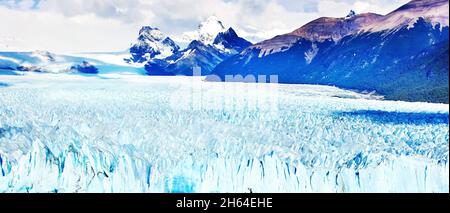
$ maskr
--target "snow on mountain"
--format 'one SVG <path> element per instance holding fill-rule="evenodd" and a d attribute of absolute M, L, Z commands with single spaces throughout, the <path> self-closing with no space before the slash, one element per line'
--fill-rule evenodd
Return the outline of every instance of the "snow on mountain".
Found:
<path fill-rule="evenodd" d="M 250 42 L 238 36 L 234 29 L 230 28 L 226 31 L 220 32 L 216 35 L 211 44 L 209 42 L 194 40 L 189 44 L 187 48 L 172 55 L 162 60 L 156 59 L 148 62 L 145 67 L 149 75 L 193 75 L 193 67 L 201 67 L 201 75 L 208 75 L 219 63 L 233 55 L 240 53 L 244 49 L 251 45 Z"/>
<path fill-rule="evenodd" d="M 218 49 L 224 52 L 230 53 L 231 54 L 235 54 L 239 53 L 244 49 L 252 45 L 251 42 L 248 41 L 238 36 L 234 29 L 230 27 L 227 31 L 218 33 L 218 34 L 214 40 L 213 45 L 214 46 Z"/>
<path fill-rule="evenodd" d="M 210 72 L 214 67 L 225 59 L 229 57 L 226 53 L 219 50 L 212 45 L 207 45 L 199 41 L 195 40 L 190 43 L 186 49 L 182 50 L 163 60 L 150 60 L 145 66 L 146 71 L 147 69 L 147 74 L 152 75 L 182 75 L 193 76 L 193 67 L 200 67 L 202 74 L 210 74 Z"/>
<path fill-rule="evenodd" d="M 322 42 L 326 40 L 338 41 L 345 36 L 359 32 L 363 26 L 378 21 L 382 16 L 378 14 L 370 13 L 356 14 L 351 10 L 348 16 L 340 18 L 324 17 L 319 18 L 308 23 L 296 30 L 290 33 L 274 37 L 274 38 L 261 42 L 251 47 L 251 49 L 256 49 L 261 50 L 259 57 L 263 57 L 274 53 L 286 51 L 295 43 L 302 38 L 314 42 Z"/>
<path fill-rule="evenodd" d="M 111 52 L 91 53 L 81 53 L 65 54 L 76 57 L 80 57 L 92 59 L 108 64 L 116 65 L 121 66 L 134 67 L 139 68 L 137 67 L 142 67 L 142 63 L 134 63 L 134 62 L 130 60 L 131 55 L 127 49 L 126 51 L 116 52 Z"/>
<path fill-rule="evenodd" d="M 213 44 L 215 38 L 219 33 L 227 31 L 226 30 L 226 29 L 221 21 L 215 16 L 210 16 L 207 20 L 199 24 L 198 29 L 194 31 L 190 32 L 185 32 L 182 36 L 182 40 L 187 43 L 189 43 L 194 40 L 200 41 L 201 42 L 207 45 L 209 44 Z"/>
<path fill-rule="evenodd" d="M 261 50 L 259 57 L 263 57 L 274 53 L 286 51 L 301 38 L 316 42 L 322 42 L 330 39 L 336 42 L 346 36 L 364 32 L 394 31 L 406 26 L 412 27 L 417 21 L 421 17 L 434 25 L 439 24 L 441 28 L 449 25 L 449 5 L 447 0 L 414 0 L 384 16 L 373 13 L 356 14 L 352 9 L 346 17 L 341 18 L 323 17 L 319 18 L 308 23 L 296 30 L 288 34 L 280 35 L 268 40 L 258 43 L 251 47 L 249 51 L 253 49 Z"/>
<path fill-rule="evenodd" d="M 230 28 L 226 29 L 221 21 L 216 16 L 212 16 L 200 23 L 197 30 L 183 33 L 182 37 L 182 41 L 188 43 L 187 47 L 181 50 L 179 46 L 171 39 L 165 36 L 158 28 L 144 27 L 140 30 L 138 40 L 130 49 L 132 57 L 128 62 L 140 63 L 146 62 L 144 67 L 148 75 L 175 75 L 179 74 L 188 75 L 192 75 L 192 69 L 199 66 L 202 70 L 202 74 L 210 74 L 210 72 L 218 64 L 232 55 L 237 54 L 252 44 L 248 41 L 238 36 L 234 29 Z"/>
<path fill-rule="evenodd" d="M 441 29 L 444 27 L 449 26 L 449 0 L 413 0 L 394 11 L 381 18 L 380 20 L 371 24 L 364 26 L 363 31 L 373 32 L 386 31 L 384 30 L 393 31 L 400 29 L 405 26 L 412 27 L 416 23 L 419 18 L 423 18 L 428 22 L 433 24 L 433 26 L 439 24 Z"/>
<path fill-rule="evenodd" d="M 16 72 L 29 72 L 52 73 L 63 73 L 78 72 L 72 67 L 76 67 L 84 62 L 87 63 L 86 59 L 71 56 L 57 55 L 53 53 L 46 51 L 34 51 L 32 52 L 0 52 L 0 69 L 6 70 L 10 70 Z"/>
<path fill-rule="evenodd" d="M 184 33 L 183 36 L 184 41 L 188 41 L 189 45 L 183 50 L 171 52 L 173 53 L 165 57 L 162 54 L 155 57 L 147 57 L 145 60 L 149 59 L 145 65 L 145 69 L 149 75 L 193 75 L 193 67 L 200 67 L 203 75 L 209 74 L 215 67 L 219 63 L 233 55 L 237 54 L 252 44 L 248 41 L 238 36 L 234 29 L 232 28 L 225 29 L 223 24 L 216 16 L 211 16 L 205 21 L 201 23 L 196 31 Z M 151 37 L 152 40 L 160 40 L 164 37 L 159 33 L 153 33 L 155 36 L 148 36 L 144 35 L 140 37 Z M 177 45 L 171 40 L 164 43 L 170 46 Z M 137 51 L 141 56 L 143 52 L 149 52 L 147 51 Z M 150 32 L 155 30 L 151 28 Z M 155 42 L 150 42 L 151 44 L 155 44 Z M 149 48 L 152 50 L 157 48 Z"/>
<path fill-rule="evenodd" d="M 143 26 L 139 32 L 138 40 L 134 43 L 130 49 L 130 52 L 132 56 L 131 61 L 141 63 L 149 60 L 153 58 L 161 59 L 169 56 L 178 51 L 180 48 L 171 38 L 167 37 L 157 28 L 153 28 L 149 26 Z"/>

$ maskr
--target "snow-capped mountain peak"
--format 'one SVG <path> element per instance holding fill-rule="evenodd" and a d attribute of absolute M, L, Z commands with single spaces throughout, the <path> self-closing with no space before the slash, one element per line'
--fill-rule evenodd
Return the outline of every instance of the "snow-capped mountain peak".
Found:
<path fill-rule="evenodd" d="M 165 36 L 158 28 L 154 28 L 149 26 L 143 26 L 139 32 L 139 36 L 137 40 L 130 49 L 132 57 L 131 61 L 140 63 L 147 61 L 154 58 L 165 58 L 171 55 L 176 52 L 181 48 L 170 38 Z"/>
<path fill-rule="evenodd" d="M 217 35 L 220 32 L 222 32 L 226 30 L 222 22 L 215 16 L 211 16 L 205 21 L 200 24 L 198 30 L 203 34 L 213 34 Z"/>
<path fill-rule="evenodd" d="M 149 26 L 145 26 L 141 28 L 139 32 L 139 40 L 146 40 L 157 41 L 161 41 L 163 38 L 164 40 L 164 34 L 157 28 L 153 28 Z"/>
<path fill-rule="evenodd" d="M 212 44 L 213 44 L 215 37 L 220 33 L 226 31 L 226 29 L 221 21 L 215 16 L 208 17 L 205 21 L 200 23 L 197 30 L 191 32 L 187 32 L 183 33 L 182 40 L 187 43 L 189 43 L 194 40 L 197 40 L 207 45 Z"/>

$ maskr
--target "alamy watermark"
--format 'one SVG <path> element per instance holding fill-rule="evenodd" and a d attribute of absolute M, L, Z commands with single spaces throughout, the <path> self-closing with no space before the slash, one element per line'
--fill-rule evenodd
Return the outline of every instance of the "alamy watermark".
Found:
<path fill-rule="evenodd" d="M 184 81 L 180 83 L 178 88 L 172 94 L 170 100 L 171 107 L 183 110 L 208 110 L 239 111 L 243 110 L 250 111 L 263 111 L 275 116 L 278 112 L 279 91 L 278 76 L 274 75 L 267 76 L 263 75 L 253 76 L 255 75 L 225 75 L 224 80 L 217 75 L 202 76 L 201 67 L 193 67 L 193 77 L 187 82 Z"/>

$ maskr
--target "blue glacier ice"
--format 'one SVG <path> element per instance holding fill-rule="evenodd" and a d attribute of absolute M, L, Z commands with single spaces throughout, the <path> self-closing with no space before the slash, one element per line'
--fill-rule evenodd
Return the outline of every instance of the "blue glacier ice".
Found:
<path fill-rule="evenodd" d="M 106 75 L 92 76 L 37 74 L 30 73 L 23 76 L 5 75 L 0 77 L 0 81 L 8 87 L 0 87 L 0 192 L 250 192 L 369 192 L 449 192 L 449 104 L 415 103 L 382 100 L 375 95 L 358 93 L 327 86 L 224 83 L 205 82 L 198 78 Z"/>

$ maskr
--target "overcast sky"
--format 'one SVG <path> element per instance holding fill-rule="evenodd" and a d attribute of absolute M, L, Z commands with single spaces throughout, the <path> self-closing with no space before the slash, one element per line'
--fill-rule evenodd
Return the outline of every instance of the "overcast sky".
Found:
<path fill-rule="evenodd" d="M 0 0 L 0 50 L 47 50 L 55 52 L 100 52 L 125 50 L 134 41 L 141 26 L 148 25 L 159 28 L 166 34 L 175 40 L 179 39 L 182 32 L 194 30 L 201 21 L 212 15 L 217 16 L 226 26 L 235 28 L 238 34 L 254 42 L 292 31 L 306 23 L 321 16 L 338 17 L 343 17 L 352 9 L 358 13 L 367 12 L 375 12 L 381 14 L 386 14 L 410 0 Z"/>

